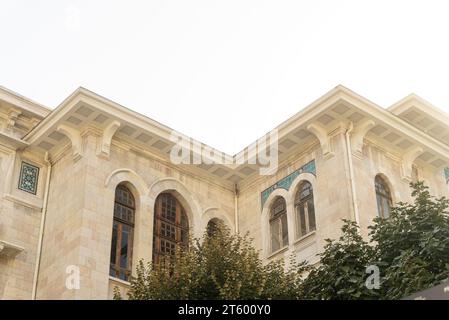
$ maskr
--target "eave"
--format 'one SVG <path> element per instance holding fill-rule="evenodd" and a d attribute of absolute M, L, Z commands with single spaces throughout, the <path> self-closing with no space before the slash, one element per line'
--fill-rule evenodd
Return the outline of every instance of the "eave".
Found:
<path fill-rule="evenodd" d="M 449 164 L 449 146 L 394 114 L 400 107 L 387 110 L 342 86 L 338 86 L 278 126 L 279 164 L 283 162 L 318 140 L 309 128 L 311 124 L 317 124 L 325 128 L 329 134 L 351 123 L 356 127 L 365 121 L 372 120 L 375 125 L 366 133 L 368 137 L 374 138 L 387 148 L 390 152 L 400 158 L 412 148 L 420 147 L 424 150 L 423 156 L 417 159 L 424 165 L 431 165 L 436 168 Z M 25 142 L 43 152 L 50 152 L 66 138 L 57 129 L 61 124 L 76 130 L 81 130 L 86 127 L 95 127 L 100 132 L 113 122 L 119 122 L 120 126 L 116 133 L 116 138 L 127 143 L 137 152 L 153 153 L 169 162 L 169 152 L 173 145 L 170 136 L 174 130 L 153 120 L 83 88 L 79 88 L 62 103 L 48 116 L 24 137 Z M 223 155 L 231 160 L 231 164 L 194 165 L 193 173 L 207 176 L 229 186 L 257 176 L 260 165 L 248 165 L 249 146 L 236 155 L 230 156 L 215 149 L 217 153 Z M 247 161 L 243 164 L 236 164 L 236 159 L 243 154 Z M 190 169 L 193 165 L 184 165 Z"/>
<path fill-rule="evenodd" d="M 447 145 L 449 145 L 449 115 L 439 109 L 424 99 L 414 94 L 412 94 L 392 105 L 388 110 L 395 115 L 438 140 Z"/>
<path fill-rule="evenodd" d="M 12 105 L 21 109 L 25 112 L 42 119 L 51 113 L 50 109 L 21 95 L 15 92 L 4 87 L 0 86 L 0 100 Z"/>
<path fill-rule="evenodd" d="M 125 141 L 133 152 L 147 155 L 152 153 L 159 159 L 163 159 L 167 162 L 170 161 L 170 151 L 174 145 L 171 136 L 174 130 L 151 119 L 90 91 L 84 88 L 79 88 L 66 99 L 47 117 L 25 136 L 24 140 L 37 151 L 42 153 L 47 152 L 51 154 L 59 148 L 56 147 L 67 143 L 67 138 L 57 130 L 62 125 L 81 132 L 87 129 L 102 133 L 111 123 L 119 123 L 119 127 L 114 136 L 116 140 Z M 233 176 L 231 165 L 223 164 L 203 165 L 179 165 L 187 169 L 191 169 L 198 174 L 208 175 L 213 179 L 219 179 L 229 187 L 233 187 L 234 181 L 226 179 Z M 195 143 L 204 147 L 209 147 L 200 142 L 178 133 L 188 140 L 186 147 L 190 147 L 190 143 Z M 211 147 L 217 153 L 232 160 L 232 156 L 223 153 Z M 215 156 L 209 160 L 218 160 Z M 212 168 L 211 173 L 206 170 Z"/>
<path fill-rule="evenodd" d="M 2 132 L 0 132 L 0 140 L 3 145 L 14 150 L 16 150 L 24 148 L 30 145 L 29 144 L 29 143 L 15 137 L 14 137 Z"/>
<path fill-rule="evenodd" d="M 383 108 L 365 98 L 342 86 L 338 86 L 275 128 L 279 133 L 279 163 L 293 154 L 297 153 L 312 140 L 318 140 L 307 128 L 311 123 L 318 123 L 325 127 L 330 134 L 339 128 L 345 130 L 351 121 L 355 127 L 367 120 L 371 120 L 376 124 L 366 134 L 366 136 L 379 142 L 390 152 L 400 159 L 414 148 L 419 147 L 425 151 L 416 160 L 423 166 L 429 165 L 436 169 L 449 164 L 449 145 L 446 144 L 394 114 L 389 110 Z M 445 124 L 445 128 L 449 131 L 449 122 Z M 258 180 L 254 175 L 249 180 Z"/>

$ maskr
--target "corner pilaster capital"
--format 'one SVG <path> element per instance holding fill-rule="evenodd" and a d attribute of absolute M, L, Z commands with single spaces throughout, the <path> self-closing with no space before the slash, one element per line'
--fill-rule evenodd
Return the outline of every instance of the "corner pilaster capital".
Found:
<path fill-rule="evenodd" d="M 363 157 L 363 147 L 364 139 L 367 133 L 375 126 L 375 122 L 374 121 L 370 119 L 366 119 L 357 125 L 354 129 L 351 136 L 351 148 L 352 154 L 358 158 L 362 159 Z"/>
<path fill-rule="evenodd" d="M 75 161 L 79 160 L 82 156 L 83 155 L 82 144 L 82 139 L 80 131 L 77 130 L 66 125 L 59 125 L 56 130 L 61 133 L 65 135 L 71 142 L 72 146 L 72 150 L 73 160 Z"/>
<path fill-rule="evenodd" d="M 110 154 L 110 148 L 112 140 L 113 137 L 121 125 L 122 124 L 118 121 L 114 120 L 109 123 L 106 127 L 103 132 L 97 152 L 97 155 L 104 158 L 108 159 Z"/>
<path fill-rule="evenodd" d="M 418 146 L 414 147 L 403 155 L 401 165 L 401 179 L 407 182 L 411 182 L 412 180 L 413 163 L 416 159 L 418 157 L 424 152 L 423 148 L 422 148 Z"/>
<path fill-rule="evenodd" d="M 326 128 L 320 124 L 315 122 L 316 123 L 312 123 L 307 126 L 307 130 L 316 136 L 319 140 L 323 155 L 323 158 L 327 160 L 331 158 L 335 155 L 331 144 L 330 136 L 329 136 Z"/>

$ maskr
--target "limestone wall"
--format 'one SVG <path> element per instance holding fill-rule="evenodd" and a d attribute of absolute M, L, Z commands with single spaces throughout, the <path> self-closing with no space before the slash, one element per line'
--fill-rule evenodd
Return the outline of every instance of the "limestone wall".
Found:
<path fill-rule="evenodd" d="M 364 236 L 368 234 L 368 226 L 372 224 L 372 220 L 377 216 L 377 208 L 375 187 L 374 182 L 376 175 L 381 174 L 389 185 L 394 203 L 401 202 L 412 202 L 411 191 L 409 184 L 410 182 L 401 178 L 401 159 L 390 154 L 373 143 L 368 142 L 364 145 L 363 152 L 363 159 L 353 157 L 354 171 L 357 197 L 357 201 L 360 217 L 360 223 Z M 431 194 L 438 197 L 443 196 L 449 196 L 449 187 L 444 180 L 443 169 L 429 166 L 424 167 L 416 165 L 419 180 L 424 180 L 429 187 Z"/>
<path fill-rule="evenodd" d="M 16 251 L 7 249 L 0 253 L 0 299 L 30 299 L 31 295 L 41 217 L 41 212 L 46 176 L 46 166 L 32 154 L 17 153 L 13 150 L 1 147 L 0 153 L 0 240 L 21 249 Z M 37 166 L 40 170 L 36 195 L 28 193 L 18 189 L 18 178 L 22 160 Z"/>
<path fill-rule="evenodd" d="M 134 194 L 137 202 L 133 254 L 133 266 L 141 259 L 150 260 L 152 253 L 153 214 L 155 198 L 162 192 L 172 191 L 187 211 L 193 236 L 201 236 L 209 219 L 215 216 L 220 217 L 233 228 L 234 205 L 234 192 L 170 166 L 170 164 L 131 152 L 118 142 L 112 145 L 109 159 L 96 156 L 97 137 L 88 134 L 85 138 L 83 157 L 74 163 L 70 151 L 54 165 L 50 192 L 48 212 L 48 221 L 45 232 L 41 271 L 39 279 L 38 297 L 42 299 L 105 299 L 111 296 L 109 273 L 109 265 L 115 188 L 120 183 L 126 183 Z M 80 267 L 81 283 L 79 290 L 68 290 L 65 286 L 66 273 L 65 269 L 69 264 Z"/>
<path fill-rule="evenodd" d="M 258 181 L 242 189 L 239 198 L 239 227 L 241 233 L 249 232 L 261 254 L 268 261 L 272 259 L 287 258 L 294 253 L 299 261 L 306 260 L 312 263 L 317 261 L 316 255 L 324 244 L 324 239 L 337 236 L 343 218 L 348 219 L 352 217 L 349 188 L 347 173 L 347 165 L 345 156 L 346 148 L 342 132 L 335 134 L 331 140 L 335 156 L 325 159 L 318 144 L 293 157 L 291 161 L 280 167 L 276 174 L 272 176 L 261 176 Z M 305 179 L 312 184 L 314 191 L 314 199 L 317 231 L 304 238 L 298 238 L 295 229 L 294 199 L 299 183 Z M 271 203 L 276 196 L 282 196 L 286 199 L 287 207 L 289 239 L 289 247 L 273 255 L 268 249 L 269 243 L 268 215 Z M 301 174 L 294 181 L 289 190 L 278 188 L 273 192 L 263 206 L 261 202 L 261 192 L 312 160 L 315 160 L 316 168 L 316 176 L 309 174 Z"/>
<path fill-rule="evenodd" d="M 193 236 L 201 236 L 209 219 L 217 216 L 234 229 L 234 191 L 184 168 L 177 167 L 149 153 L 132 151 L 121 139 L 113 139 L 109 158 L 97 155 L 98 136 L 89 131 L 83 138 L 82 157 L 75 161 L 69 143 L 57 159 L 53 161 L 37 295 L 38 299 L 111 299 L 114 285 L 126 290 L 126 284 L 108 277 L 113 215 L 114 190 L 119 183 L 126 183 L 133 193 L 137 201 L 133 261 L 134 267 L 140 259 L 151 260 L 154 203 L 157 196 L 164 191 L 173 192 L 186 209 Z M 265 261 L 286 258 L 293 254 L 298 259 L 315 263 L 326 238 L 338 238 L 342 219 L 355 219 L 344 131 L 332 132 L 332 155 L 323 156 L 318 140 L 292 155 L 281 164 L 274 176 L 258 176 L 240 183 L 238 202 L 238 225 L 240 233 L 249 233 Z M 1 149 L 0 174 L 4 178 L 0 186 L 0 239 L 13 243 L 25 249 L 12 258 L 0 256 L 0 299 L 30 299 L 31 295 L 46 174 L 46 164 L 34 154 L 15 153 L 11 150 Z M 362 158 L 352 156 L 357 204 L 363 234 L 367 236 L 367 228 L 377 214 L 374 177 L 380 173 L 387 179 L 393 192 L 394 201 L 411 201 L 408 183 L 401 178 L 399 158 L 390 154 L 371 141 L 366 141 Z M 305 179 L 313 184 L 317 231 L 299 239 L 295 233 L 294 197 L 299 183 Z M 268 216 L 270 203 L 278 195 L 286 197 L 289 225 L 289 246 L 274 254 L 268 251 L 269 243 Z M 36 196 L 17 189 L 17 184 L 21 160 L 32 162 L 40 168 L 39 181 Z M 441 168 L 418 167 L 418 177 L 425 180 L 434 195 L 449 195 L 449 189 Z M 292 181 L 289 190 L 279 188 L 274 190 L 262 206 L 261 193 L 268 188 L 311 161 L 315 161 L 315 172 L 301 174 Z M 80 272 L 80 290 L 71 290 L 66 287 L 68 266 L 76 266 Z"/>

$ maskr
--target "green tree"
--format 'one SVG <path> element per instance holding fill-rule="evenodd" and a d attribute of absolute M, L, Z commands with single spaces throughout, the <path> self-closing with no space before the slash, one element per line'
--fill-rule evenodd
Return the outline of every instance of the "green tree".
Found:
<path fill-rule="evenodd" d="M 368 240 L 363 239 L 355 222 L 344 220 L 341 237 L 336 240 L 328 240 L 320 256 L 320 262 L 315 266 L 308 266 L 304 263 L 298 263 L 292 258 L 287 268 L 282 260 L 265 265 L 261 261 L 248 236 L 233 235 L 227 227 L 221 226 L 210 236 L 206 232 L 201 240 L 192 240 L 188 250 L 179 249 L 173 259 L 157 266 L 140 262 L 137 271 L 137 277 L 132 279 L 129 299 L 391 299 L 399 299 L 438 284 L 449 278 L 449 199 L 432 197 L 423 182 L 411 184 L 414 200 L 413 204 L 399 203 L 394 207 L 388 219 L 376 218 L 371 226 Z M 370 289 L 365 286 L 367 277 L 366 268 L 371 265 L 379 266 L 380 274 L 380 289 Z"/>
<path fill-rule="evenodd" d="M 298 294 L 305 265 L 292 262 L 287 271 L 283 262 L 275 262 L 267 265 L 263 264 L 248 235 L 243 236 L 232 234 L 226 226 L 221 226 L 211 235 L 206 232 L 201 239 L 192 240 L 187 250 L 178 249 L 174 258 L 156 266 L 150 263 L 145 264 L 141 261 L 137 269 L 137 276 L 131 280 L 131 288 L 128 294 L 130 299 L 149 299 L 153 300 L 166 299 L 180 300 L 189 299 L 199 300 L 204 299 L 294 299 L 298 298 Z"/>
<path fill-rule="evenodd" d="M 370 232 L 371 240 L 375 246 L 376 257 L 375 261 L 381 269 L 382 278 L 381 287 L 381 296 L 386 299 L 399 299 L 441 283 L 444 279 L 449 279 L 449 200 L 445 198 L 435 198 L 430 194 L 427 186 L 422 182 L 411 184 L 413 191 L 414 203 L 410 204 L 404 203 L 399 203 L 393 208 L 389 219 L 376 218 Z"/>
<path fill-rule="evenodd" d="M 359 233 L 357 224 L 353 221 L 343 220 L 342 233 L 341 237 L 336 241 L 327 239 L 324 250 L 320 255 L 320 261 L 319 265 L 312 269 L 307 277 L 301 286 L 302 294 L 302 298 L 309 299 L 336 299 L 340 300 L 361 299 L 372 299 L 377 297 L 377 292 L 374 290 L 369 290 L 365 285 L 366 275 L 366 268 L 372 261 L 374 254 L 374 250 L 362 237 Z"/>
<path fill-rule="evenodd" d="M 431 196 L 428 189 L 423 182 L 411 184 L 413 204 L 399 203 L 393 208 L 388 219 L 378 217 L 374 220 L 374 224 L 370 228 L 369 241 L 365 241 L 359 234 L 357 225 L 353 222 L 345 220 L 342 230 L 342 235 L 338 241 L 327 240 L 327 244 L 321 254 L 320 264 L 311 270 L 309 275 L 302 285 L 302 297 L 312 299 L 400 299 L 438 284 L 449 278 L 449 200 L 445 198 L 436 198 Z M 364 286 L 368 275 L 365 268 L 370 265 L 378 266 L 380 273 L 380 288 L 369 290 Z"/>

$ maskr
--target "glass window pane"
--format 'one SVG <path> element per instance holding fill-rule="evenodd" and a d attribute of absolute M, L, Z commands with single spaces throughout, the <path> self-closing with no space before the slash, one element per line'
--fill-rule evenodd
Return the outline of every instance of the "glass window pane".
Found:
<path fill-rule="evenodd" d="M 304 204 L 301 204 L 299 207 L 298 213 L 299 213 L 298 221 L 299 223 L 298 227 L 299 233 L 299 237 L 301 237 L 305 235 L 307 231 L 306 228 L 305 211 Z"/>
<path fill-rule="evenodd" d="M 161 230 L 160 235 L 166 238 L 174 240 L 176 239 L 176 233 L 175 226 L 172 225 L 164 222 L 161 222 Z"/>
<path fill-rule="evenodd" d="M 128 207 L 122 205 L 118 203 L 115 203 L 114 212 L 114 217 L 121 220 L 131 223 L 134 223 L 134 210 Z"/>
<path fill-rule="evenodd" d="M 311 196 L 312 196 L 313 192 L 312 186 L 309 182 L 305 181 L 300 186 L 295 196 L 295 203 L 298 203 L 307 198 Z"/>
<path fill-rule="evenodd" d="M 183 245 L 188 245 L 189 240 L 188 239 L 188 231 L 186 230 L 181 230 L 181 241 Z"/>
<path fill-rule="evenodd" d="M 376 198 L 377 202 L 378 214 L 380 217 L 383 217 L 382 202 L 382 197 L 378 194 L 377 193 Z"/>
<path fill-rule="evenodd" d="M 157 198 L 155 208 L 156 212 L 154 216 L 154 227 L 153 232 L 154 236 L 153 245 L 153 264 L 165 263 L 163 256 L 170 256 L 175 254 L 178 246 L 188 246 L 189 231 L 188 228 L 188 219 L 184 209 L 174 196 L 168 193 L 162 194 Z"/>
<path fill-rule="evenodd" d="M 187 228 L 188 226 L 188 219 L 186 214 L 183 210 L 182 212 L 181 217 L 181 226 Z"/>
<path fill-rule="evenodd" d="M 111 255 L 110 262 L 113 264 L 115 264 L 116 259 L 117 241 L 117 230 L 118 226 L 116 222 L 114 220 L 113 227 L 112 237 L 111 250 Z"/>
<path fill-rule="evenodd" d="M 135 204 L 133 195 L 125 186 L 119 185 L 116 189 L 114 205 L 114 218 L 112 234 L 111 247 L 110 270 L 111 275 L 127 281 L 131 272 L 131 261 L 133 228 L 132 224 L 134 223 Z"/>
<path fill-rule="evenodd" d="M 384 180 L 381 176 L 376 176 L 375 181 L 375 185 L 377 201 L 378 210 L 378 214 L 380 217 L 387 218 L 390 216 L 390 213 L 392 201 L 390 190 L 387 183 Z"/>
<path fill-rule="evenodd" d="M 389 199 L 385 198 L 383 198 L 383 216 L 384 218 L 388 218 L 390 215 L 390 204 Z"/>
<path fill-rule="evenodd" d="M 282 225 L 282 242 L 283 246 L 287 246 L 289 243 L 288 236 L 288 232 L 287 215 L 285 214 L 281 217 Z"/>
<path fill-rule="evenodd" d="M 129 234 L 129 230 L 127 230 L 128 226 L 123 225 L 121 239 L 120 261 L 120 267 L 123 268 L 127 268 L 128 266 L 128 250 Z"/>
<path fill-rule="evenodd" d="M 134 198 L 132 194 L 129 190 L 129 189 L 124 186 L 121 185 L 116 188 L 115 201 L 123 205 L 133 208 L 135 207 Z"/>
<path fill-rule="evenodd" d="M 271 218 L 274 218 L 279 216 L 285 212 L 286 208 L 285 200 L 281 197 L 279 197 L 274 203 L 271 209 Z"/>
<path fill-rule="evenodd" d="M 376 176 L 375 182 L 376 192 L 376 197 L 378 210 L 378 214 L 380 217 L 387 218 L 390 216 L 391 204 L 391 195 L 390 190 L 388 186 L 384 180 L 380 176 Z"/>
<path fill-rule="evenodd" d="M 313 189 L 311 183 L 306 181 L 301 184 L 295 197 L 296 226 L 296 231 L 297 237 L 302 237 L 309 232 L 316 230 L 316 225 L 313 194 Z"/>
<path fill-rule="evenodd" d="M 271 240 L 271 249 L 273 253 L 281 248 L 280 235 L 280 223 L 279 219 L 277 219 L 270 222 Z"/>
<path fill-rule="evenodd" d="M 271 208 L 270 212 L 270 216 L 271 248 L 272 252 L 276 251 L 288 244 L 288 230 L 287 226 L 286 205 L 285 199 L 279 196 L 274 202 Z"/>
<path fill-rule="evenodd" d="M 313 198 L 312 198 L 307 201 L 308 206 L 308 212 L 309 228 L 309 232 L 316 230 L 315 213 L 314 209 L 314 205 Z"/>

